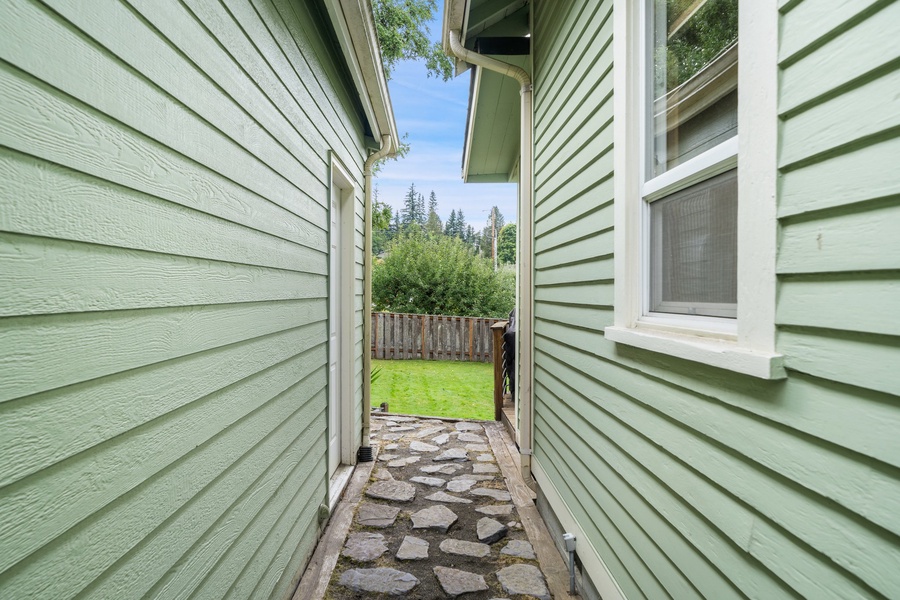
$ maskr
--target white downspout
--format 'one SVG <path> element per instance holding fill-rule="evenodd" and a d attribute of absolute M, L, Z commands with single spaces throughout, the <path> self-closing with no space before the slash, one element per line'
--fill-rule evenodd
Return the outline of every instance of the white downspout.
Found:
<path fill-rule="evenodd" d="M 357 455 L 358 462 L 371 462 L 373 458 L 370 435 L 371 395 L 371 332 L 372 298 L 372 246 L 373 224 L 372 172 L 375 162 L 387 156 L 394 150 L 392 135 L 386 134 L 381 136 L 381 145 L 379 150 L 369 156 L 364 165 L 364 197 L 365 213 L 364 236 L 364 274 L 363 339 L 362 421 L 361 446 Z"/>
<path fill-rule="evenodd" d="M 517 339 L 519 343 L 518 380 L 519 423 L 518 436 L 522 475 L 526 482 L 531 480 L 531 471 L 533 405 L 532 398 L 533 374 L 533 225 L 532 178 L 533 127 L 532 94 L 533 88 L 530 75 L 522 68 L 488 57 L 467 49 L 460 42 L 460 31 L 449 30 L 450 50 L 458 59 L 516 79 L 520 85 L 521 106 L 520 129 L 520 172 L 518 218 L 517 229 L 520 253 L 517 259 L 520 271 Z"/>

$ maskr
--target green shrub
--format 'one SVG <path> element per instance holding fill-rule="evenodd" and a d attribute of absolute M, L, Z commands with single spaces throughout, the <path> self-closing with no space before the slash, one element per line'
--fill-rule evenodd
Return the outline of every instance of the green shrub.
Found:
<path fill-rule="evenodd" d="M 494 272 L 489 260 L 477 257 L 471 248 L 460 239 L 442 235 L 429 235 L 422 233 L 412 233 L 393 240 L 389 246 L 387 256 L 374 267 L 372 288 L 375 310 L 402 313 L 494 317 L 505 317 L 512 308 L 515 300 L 515 275 L 507 271 Z"/>

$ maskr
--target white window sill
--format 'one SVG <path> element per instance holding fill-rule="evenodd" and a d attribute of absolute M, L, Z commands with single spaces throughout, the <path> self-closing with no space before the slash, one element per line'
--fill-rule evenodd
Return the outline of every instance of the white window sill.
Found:
<path fill-rule="evenodd" d="M 665 354 L 692 361 L 768 380 L 782 379 L 786 377 L 782 354 L 755 351 L 739 346 L 736 341 L 694 336 L 643 328 L 639 329 L 616 326 L 605 327 L 605 337 L 611 341 Z"/>

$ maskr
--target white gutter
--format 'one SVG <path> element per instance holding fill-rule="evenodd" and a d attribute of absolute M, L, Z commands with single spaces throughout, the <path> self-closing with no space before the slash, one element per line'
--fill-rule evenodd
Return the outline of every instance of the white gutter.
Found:
<path fill-rule="evenodd" d="M 522 87 L 520 94 L 531 93 L 531 79 L 529 74 L 523 69 L 515 65 L 509 64 L 467 49 L 461 44 L 459 31 L 453 30 L 449 32 L 450 49 L 456 57 L 467 62 L 516 79 Z"/>
<path fill-rule="evenodd" d="M 374 164 L 394 151 L 394 140 L 391 135 L 387 134 L 381 136 L 381 148 L 368 157 L 364 165 L 365 222 L 364 229 L 364 269 L 365 273 L 363 317 L 363 361 L 361 446 L 357 456 L 360 462 L 369 462 L 373 459 L 371 447 L 371 363 L 372 279 L 373 257 L 372 244 L 373 226 L 372 222 L 373 212 L 372 183 Z"/>
<path fill-rule="evenodd" d="M 450 30 L 448 39 L 450 52 L 461 60 L 516 79 L 520 86 L 521 107 L 520 128 L 520 175 L 517 224 L 519 281 L 518 291 L 517 334 L 519 353 L 517 364 L 519 423 L 517 433 L 523 478 L 530 482 L 531 472 L 533 405 L 532 397 L 533 377 L 533 325 L 534 321 L 533 282 L 533 183 L 532 178 L 533 156 L 533 117 L 532 100 L 533 88 L 530 75 L 522 68 L 488 57 L 467 49 L 460 43 L 460 30 Z"/>

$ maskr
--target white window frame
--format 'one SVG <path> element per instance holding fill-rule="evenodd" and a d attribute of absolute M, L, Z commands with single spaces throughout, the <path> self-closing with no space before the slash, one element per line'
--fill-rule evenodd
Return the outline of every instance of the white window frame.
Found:
<path fill-rule="evenodd" d="M 646 39 L 643 1 L 614 0 L 615 107 L 615 310 L 614 325 L 604 329 L 607 340 L 658 352 L 765 379 L 785 378 L 782 356 L 775 351 L 776 254 L 777 248 L 777 56 L 778 22 L 777 0 L 741 0 L 739 5 L 738 90 L 738 136 L 702 154 L 654 179 L 654 187 L 643 186 L 644 126 L 644 44 Z M 656 198 L 733 167 L 736 155 L 738 172 L 737 318 L 731 319 L 645 312 L 648 295 L 648 205 L 643 197 Z M 678 178 L 681 166 L 695 174 L 689 179 Z"/>

